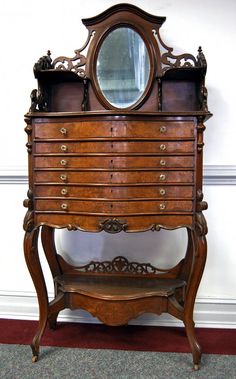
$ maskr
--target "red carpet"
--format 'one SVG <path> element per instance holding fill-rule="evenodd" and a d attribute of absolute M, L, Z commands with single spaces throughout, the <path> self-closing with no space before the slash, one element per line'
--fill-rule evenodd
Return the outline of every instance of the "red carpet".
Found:
<path fill-rule="evenodd" d="M 96 324 L 59 323 L 57 330 L 53 331 L 46 328 L 44 335 L 41 342 L 41 346 L 54 346 L 103 349 L 137 350 L 144 351 L 171 352 L 190 352 L 188 342 L 183 328 L 171 328 L 163 327 L 141 326 L 112 327 Z M 197 328 L 196 333 L 203 350 L 203 353 L 236 355 L 236 329 L 217 329 Z M 37 321 L 16 320 L 0 319 L 0 343 L 13 344 L 30 344 L 37 328 Z"/>

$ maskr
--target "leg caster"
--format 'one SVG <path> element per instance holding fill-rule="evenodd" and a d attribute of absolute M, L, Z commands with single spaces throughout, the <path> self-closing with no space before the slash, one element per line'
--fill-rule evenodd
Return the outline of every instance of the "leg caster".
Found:
<path fill-rule="evenodd" d="M 32 363 L 36 363 L 38 360 L 38 355 L 33 355 L 32 359 Z"/>

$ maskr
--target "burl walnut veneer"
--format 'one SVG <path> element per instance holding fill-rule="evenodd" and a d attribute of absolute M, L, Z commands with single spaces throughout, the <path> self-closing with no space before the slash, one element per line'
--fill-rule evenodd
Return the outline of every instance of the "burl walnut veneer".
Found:
<path fill-rule="evenodd" d="M 65 308 L 86 310 L 108 325 L 122 325 L 145 312 L 159 314 L 166 312 L 183 321 L 193 356 L 194 369 L 199 369 L 201 350 L 194 331 L 193 310 L 197 291 L 205 265 L 207 247 L 206 242 L 207 225 L 202 212 L 207 206 L 202 193 L 202 166 L 204 121 L 211 116 L 207 107 L 207 91 L 205 87 L 206 60 L 200 47 L 196 58 L 191 54 L 174 55 L 161 39 L 159 29 L 166 18 L 153 16 L 130 4 L 120 4 L 112 7 L 96 17 L 82 20 L 88 31 L 88 38 L 83 48 L 76 50 L 74 58 L 58 57 L 53 62 L 49 52 L 35 64 L 34 71 L 39 87 L 31 92 L 31 107 L 25 118 L 28 137 L 27 147 L 29 160 L 29 184 L 28 199 L 23 203 L 28 209 L 24 222 L 25 237 L 24 244 L 26 262 L 34 283 L 39 303 L 39 326 L 32 343 L 33 361 L 38 360 L 40 340 L 48 321 L 50 327 L 55 328 L 58 313 Z M 185 256 L 174 268 L 164 270 L 147 263 L 130 262 L 122 255 L 109 262 L 91 262 L 84 266 L 74 267 L 57 253 L 54 242 L 54 230 L 60 228 L 66 228 L 71 231 L 104 232 L 110 233 L 156 231 L 183 227 L 187 229 L 188 244 Z M 55 284 L 55 298 L 49 302 L 44 276 L 38 256 L 38 237 L 40 228 L 43 247 Z"/>

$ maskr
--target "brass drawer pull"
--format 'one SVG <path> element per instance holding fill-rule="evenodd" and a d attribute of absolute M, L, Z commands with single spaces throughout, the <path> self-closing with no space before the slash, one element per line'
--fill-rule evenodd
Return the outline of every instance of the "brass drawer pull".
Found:
<path fill-rule="evenodd" d="M 159 192 L 161 196 L 164 196 L 166 194 L 166 190 L 164 189 L 160 189 L 160 191 Z"/>
<path fill-rule="evenodd" d="M 67 160 L 62 159 L 60 162 L 60 163 L 62 166 L 66 166 L 67 164 Z"/>
<path fill-rule="evenodd" d="M 160 210 L 165 210 L 166 206 L 165 204 L 161 203 L 159 206 Z"/>
<path fill-rule="evenodd" d="M 164 174 L 160 174 L 160 176 L 159 177 L 161 181 L 164 181 L 166 179 L 166 175 Z"/>
<path fill-rule="evenodd" d="M 63 210 L 67 210 L 68 209 L 68 205 L 66 203 L 62 203 L 61 206 L 62 211 Z"/>
<path fill-rule="evenodd" d="M 69 148 L 65 145 L 61 145 L 60 149 L 62 150 L 60 151 L 66 152 L 68 149 Z"/>
<path fill-rule="evenodd" d="M 160 147 L 161 152 L 162 151 L 166 150 L 166 145 L 165 144 L 161 144 Z"/>
<path fill-rule="evenodd" d="M 160 127 L 160 133 L 165 133 L 167 129 L 167 127 L 163 125 L 163 126 Z"/>
<path fill-rule="evenodd" d="M 67 133 L 67 129 L 63 127 L 60 129 L 60 133 L 64 135 L 68 134 Z"/>
<path fill-rule="evenodd" d="M 67 179 L 67 175 L 66 174 L 62 174 L 61 176 L 60 174 L 60 179 L 64 181 L 68 180 Z"/>
<path fill-rule="evenodd" d="M 68 192 L 69 191 L 65 188 L 64 187 L 61 191 L 62 196 L 63 195 L 66 195 Z"/>
<path fill-rule="evenodd" d="M 167 165 L 166 164 L 166 161 L 163 159 L 160 160 L 160 165 L 163 166 Z"/>

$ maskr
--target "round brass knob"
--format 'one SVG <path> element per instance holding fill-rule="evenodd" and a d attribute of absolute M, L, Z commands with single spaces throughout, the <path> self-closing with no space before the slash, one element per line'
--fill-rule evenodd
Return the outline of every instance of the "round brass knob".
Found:
<path fill-rule="evenodd" d="M 67 160 L 62 159 L 60 162 L 60 163 L 62 166 L 66 166 L 67 164 Z"/>
<path fill-rule="evenodd" d="M 165 133 L 167 129 L 167 127 L 163 125 L 163 126 L 160 127 L 160 131 L 161 133 Z"/>
<path fill-rule="evenodd" d="M 66 203 L 62 203 L 61 206 L 62 211 L 63 210 L 67 210 L 68 209 L 68 205 Z"/>
<path fill-rule="evenodd" d="M 159 206 L 160 210 L 164 210 L 166 208 L 165 204 L 161 203 Z"/>
<path fill-rule="evenodd" d="M 61 176 L 60 174 L 60 179 L 64 181 L 68 180 L 67 179 L 67 175 L 66 174 L 62 174 Z"/>
<path fill-rule="evenodd" d="M 160 165 L 163 166 L 167 165 L 166 164 L 166 161 L 163 159 L 160 160 Z"/>
<path fill-rule="evenodd" d="M 67 133 L 67 129 L 63 127 L 60 129 L 61 134 L 66 135 Z"/>
<path fill-rule="evenodd" d="M 159 194 L 160 192 L 160 195 L 164 196 L 166 193 L 165 189 L 160 189 Z"/>
<path fill-rule="evenodd" d="M 66 195 L 68 192 L 66 188 L 63 188 L 61 191 L 62 196 L 63 195 Z"/>
<path fill-rule="evenodd" d="M 160 174 L 160 176 L 159 177 L 161 181 L 164 181 L 166 179 L 166 175 L 164 174 Z"/>
<path fill-rule="evenodd" d="M 161 152 L 162 151 L 166 150 L 166 145 L 165 144 L 161 144 L 160 147 Z"/>
<path fill-rule="evenodd" d="M 60 149 L 62 150 L 60 151 L 66 152 L 68 149 L 69 148 L 65 145 L 61 145 Z"/>

